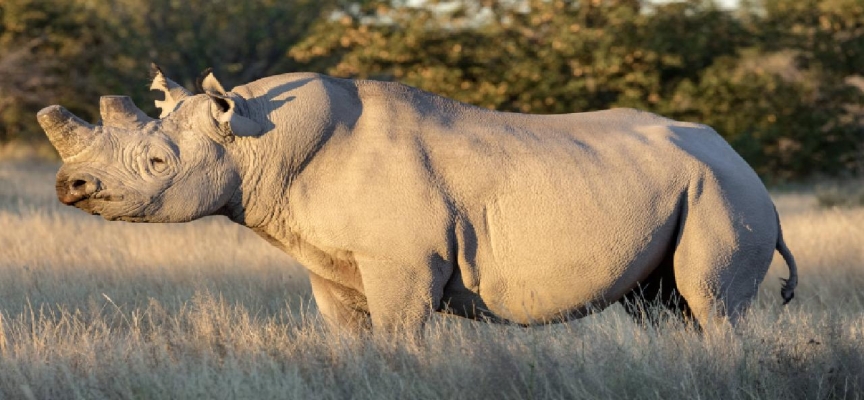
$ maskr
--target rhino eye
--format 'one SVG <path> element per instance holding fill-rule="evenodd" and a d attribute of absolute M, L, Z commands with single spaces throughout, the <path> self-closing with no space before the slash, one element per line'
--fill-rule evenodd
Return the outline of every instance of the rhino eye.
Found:
<path fill-rule="evenodd" d="M 150 161 L 150 165 L 152 170 L 157 173 L 161 173 L 165 171 L 167 168 L 167 163 L 162 158 L 158 157 L 153 157 L 148 161 Z"/>

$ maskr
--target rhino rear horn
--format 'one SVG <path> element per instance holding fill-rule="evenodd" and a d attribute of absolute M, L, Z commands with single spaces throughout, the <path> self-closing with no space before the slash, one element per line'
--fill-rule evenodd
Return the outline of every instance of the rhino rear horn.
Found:
<path fill-rule="evenodd" d="M 92 141 L 95 135 L 95 126 L 82 120 L 61 106 L 55 105 L 44 108 L 37 113 L 37 119 L 52 144 L 57 150 L 63 160 L 66 160 L 78 154 L 88 146 Z"/>
<path fill-rule="evenodd" d="M 130 97 L 126 96 L 102 96 L 100 99 L 100 113 L 105 126 L 132 128 L 138 128 L 147 123 L 154 121 L 136 106 Z"/>
<path fill-rule="evenodd" d="M 165 77 L 160 67 L 155 64 L 151 64 L 151 72 L 153 76 L 153 80 L 150 89 L 162 91 L 166 97 L 163 101 L 155 100 L 155 106 L 161 109 L 160 118 L 163 118 L 171 113 L 184 98 L 192 96 L 190 92 L 175 82 Z"/>

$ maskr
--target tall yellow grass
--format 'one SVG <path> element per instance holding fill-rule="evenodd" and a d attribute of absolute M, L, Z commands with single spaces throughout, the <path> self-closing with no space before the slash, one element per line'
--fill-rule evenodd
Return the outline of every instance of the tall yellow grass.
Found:
<path fill-rule="evenodd" d="M 780 305 L 778 278 L 788 274 L 778 256 L 749 315 L 737 330 L 710 326 L 700 335 L 672 320 L 655 327 L 639 327 L 617 305 L 597 315 L 570 323 L 528 329 L 482 323 L 436 316 L 420 339 L 388 340 L 372 337 L 351 337 L 325 332 L 315 310 L 303 268 L 253 234 L 223 219 L 213 218 L 186 224 L 159 225 L 111 223 L 59 204 L 53 196 L 54 165 L 0 163 L 0 399 L 92 399 L 377 398 L 657 398 L 747 399 L 760 398 L 861 398 L 864 394 L 864 209 L 818 209 L 813 195 L 805 191 L 775 195 L 787 241 L 798 260 L 802 275 L 796 298 L 787 308 Z"/>

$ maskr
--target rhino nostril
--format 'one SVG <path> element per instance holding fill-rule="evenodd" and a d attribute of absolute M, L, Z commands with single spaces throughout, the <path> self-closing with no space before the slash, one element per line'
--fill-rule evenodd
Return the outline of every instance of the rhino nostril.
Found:
<path fill-rule="evenodd" d="M 66 182 L 68 192 L 77 196 L 88 196 L 98 191 L 100 187 L 100 183 L 98 179 L 88 174 L 81 174 L 68 178 L 67 183 Z"/>
<path fill-rule="evenodd" d="M 56 190 L 59 200 L 65 204 L 71 205 L 81 200 L 89 198 L 101 190 L 101 183 L 99 179 L 88 173 L 76 173 L 70 176 L 64 173 L 58 174 L 58 178 L 56 186 Z"/>

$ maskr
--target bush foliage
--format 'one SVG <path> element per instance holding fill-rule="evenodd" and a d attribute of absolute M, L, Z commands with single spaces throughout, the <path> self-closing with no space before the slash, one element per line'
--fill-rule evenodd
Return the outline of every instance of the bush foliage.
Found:
<path fill-rule="evenodd" d="M 344 77 L 396 80 L 469 103 L 500 110 L 537 113 L 568 113 L 616 107 L 637 107 L 677 119 L 701 122 L 716 128 L 765 178 L 784 180 L 803 178 L 818 174 L 849 174 L 858 172 L 861 159 L 863 86 L 857 74 L 864 63 L 864 4 L 859 0 L 744 0 L 736 10 L 723 9 L 706 0 L 653 3 L 645 0 L 403 1 L 293 1 L 259 0 L 240 2 L 158 0 L 144 3 L 131 0 L 92 2 L 81 0 L 2 0 L 0 10 L 0 140 L 41 135 L 31 115 L 43 105 L 58 103 L 96 120 L 99 94 L 129 93 L 143 106 L 151 103 L 146 92 L 147 64 L 155 60 L 190 89 L 198 72 L 212 65 L 225 82 L 238 84 L 272 74 L 307 69 Z"/>

